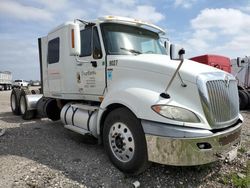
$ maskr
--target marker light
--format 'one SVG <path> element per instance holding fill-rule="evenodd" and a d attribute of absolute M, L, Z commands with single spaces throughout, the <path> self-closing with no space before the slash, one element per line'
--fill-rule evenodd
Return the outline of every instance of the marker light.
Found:
<path fill-rule="evenodd" d="M 71 37 L 72 41 L 71 39 L 72 44 L 72 48 L 75 48 L 75 42 L 74 29 L 71 29 Z"/>

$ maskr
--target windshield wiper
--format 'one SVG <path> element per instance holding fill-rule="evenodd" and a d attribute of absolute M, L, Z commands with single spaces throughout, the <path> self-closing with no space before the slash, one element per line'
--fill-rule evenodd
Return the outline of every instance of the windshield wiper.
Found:
<path fill-rule="evenodd" d="M 138 54 L 142 54 L 142 52 L 132 49 L 129 49 L 121 47 L 120 49 L 131 52 L 131 53 Z"/>

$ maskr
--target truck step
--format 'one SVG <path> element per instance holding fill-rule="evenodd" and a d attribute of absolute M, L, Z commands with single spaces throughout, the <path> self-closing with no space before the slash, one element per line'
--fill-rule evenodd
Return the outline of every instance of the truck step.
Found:
<path fill-rule="evenodd" d="M 81 104 L 73 104 L 70 106 L 77 108 L 90 111 L 94 111 L 99 109 L 99 106 L 93 106 Z"/>
<path fill-rule="evenodd" d="M 87 129 L 80 128 L 76 126 L 70 125 L 64 125 L 64 127 L 68 129 L 83 135 L 90 134 L 91 134 L 90 131 L 86 130 Z"/>

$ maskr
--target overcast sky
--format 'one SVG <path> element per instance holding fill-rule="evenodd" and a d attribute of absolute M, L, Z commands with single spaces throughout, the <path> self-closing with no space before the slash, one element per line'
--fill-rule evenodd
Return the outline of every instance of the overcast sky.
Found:
<path fill-rule="evenodd" d="M 38 37 L 43 36 L 54 27 L 66 21 L 76 18 L 80 18 L 84 20 L 92 20 L 98 17 L 106 15 L 113 15 L 126 16 L 141 19 L 155 24 L 163 28 L 167 31 L 167 36 L 172 42 L 180 44 L 184 46 L 186 50 L 186 57 L 190 57 L 208 53 L 224 55 L 231 58 L 242 57 L 250 54 L 250 0 L 159 0 L 155 1 L 149 0 L 60 0 L 0 0 L 0 71 L 8 70 L 12 72 L 14 79 L 25 79 L 27 80 L 40 78 L 37 42 Z"/>

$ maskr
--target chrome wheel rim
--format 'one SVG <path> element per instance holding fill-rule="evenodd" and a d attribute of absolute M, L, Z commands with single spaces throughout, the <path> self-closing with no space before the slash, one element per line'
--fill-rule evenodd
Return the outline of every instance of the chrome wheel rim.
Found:
<path fill-rule="evenodd" d="M 13 93 L 11 96 L 11 106 L 14 111 L 16 108 L 16 104 L 15 95 Z"/>
<path fill-rule="evenodd" d="M 123 162 L 127 162 L 131 160 L 133 158 L 135 150 L 135 144 L 133 136 L 130 130 L 126 125 L 126 124 L 119 122 L 117 122 L 111 126 L 109 133 L 109 141 L 110 147 L 114 155 L 119 161 Z"/>
<path fill-rule="evenodd" d="M 22 95 L 20 101 L 20 108 L 21 114 L 24 114 L 25 112 L 26 106 L 25 99 Z"/>

